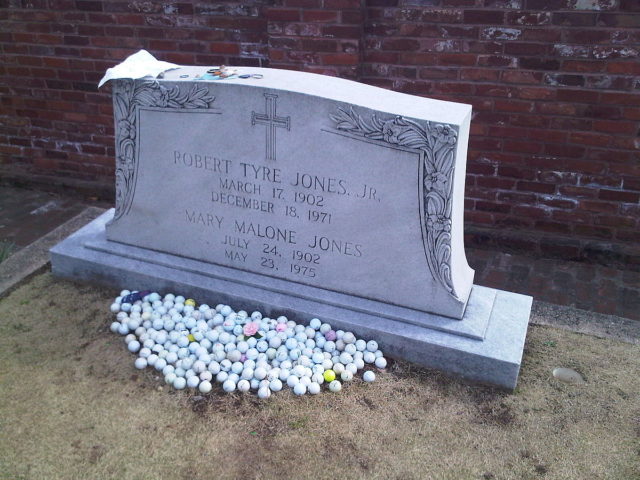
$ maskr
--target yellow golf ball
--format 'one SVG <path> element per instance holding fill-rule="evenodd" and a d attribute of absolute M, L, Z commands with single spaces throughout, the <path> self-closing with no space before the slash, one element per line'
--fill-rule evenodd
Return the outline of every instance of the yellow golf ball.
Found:
<path fill-rule="evenodd" d="M 195 341 L 195 337 L 191 334 L 190 334 L 186 337 L 188 338 L 190 342 L 194 342 Z"/>
<path fill-rule="evenodd" d="M 336 374 L 333 370 L 329 369 L 330 370 L 326 370 L 323 375 L 325 381 L 329 383 L 336 379 Z"/>
<path fill-rule="evenodd" d="M 195 307 L 196 305 L 196 303 L 194 299 L 187 299 L 184 303 L 185 306 L 190 306 Z"/>

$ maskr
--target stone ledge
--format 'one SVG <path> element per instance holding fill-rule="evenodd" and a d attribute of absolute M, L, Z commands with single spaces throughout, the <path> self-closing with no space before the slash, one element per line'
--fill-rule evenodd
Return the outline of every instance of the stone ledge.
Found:
<path fill-rule="evenodd" d="M 106 242 L 104 226 L 113 214 L 110 210 L 50 250 L 53 274 L 61 277 L 119 288 L 153 289 L 160 291 L 177 291 L 210 303 L 226 303 L 248 309 L 259 309 L 267 315 L 286 315 L 298 320 L 307 321 L 317 316 L 339 328 L 351 330 L 358 335 L 376 339 L 383 349 L 392 356 L 437 369 L 477 382 L 495 385 L 508 389 L 515 389 L 519 371 L 532 301 L 529 296 L 479 287 L 478 292 L 484 297 L 492 297 L 493 308 L 482 339 L 474 338 L 450 330 L 446 331 L 416 325 L 350 307 L 343 299 L 333 298 L 333 292 L 324 291 L 324 298 L 311 298 L 306 294 L 268 290 L 255 283 L 249 283 L 229 269 L 221 270 L 214 265 L 176 257 L 174 262 L 141 260 L 137 247 L 115 244 L 111 252 L 96 249 L 94 245 Z M 176 264 L 188 261 L 198 264 L 202 271 L 190 264 L 189 269 L 175 268 Z M 151 256 L 168 255 L 149 251 Z M 362 299 L 351 297 L 355 305 Z M 462 322 L 474 322 L 471 318 L 463 318 Z"/>

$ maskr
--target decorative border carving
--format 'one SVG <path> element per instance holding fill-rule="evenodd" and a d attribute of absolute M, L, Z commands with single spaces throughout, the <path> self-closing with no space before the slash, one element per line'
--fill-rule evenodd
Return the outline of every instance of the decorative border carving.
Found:
<path fill-rule="evenodd" d="M 380 119 L 374 113 L 368 122 L 350 106 L 349 110 L 338 108 L 338 113 L 329 117 L 336 123 L 337 129 L 370 139 L 383 141 L 393 145 L 419 150 L 423 155 L 423 192 L 424 212 L 423 225 L 427 234 L 425 249 L 428 265 L 433 278 L 437 281 L 453 296 L 457 298 L 451 278 L 451 229 L 453 178 L 456 146 L 458 138 L 457 126 L 427 121 L 422 125 L 400 116 L 388 119 Z"/>
<path fill-rule="evenodd" d="M 128 212 L 134 196 L 137 172 L 136 142 L 137 130 L 137 112 L 139 107 L 153 107 L 175 109 L 189 109 L 210 108 L 216 97 L 210 95 L 207 87 L 195 84 L 185 84 L 186 88 L 181 85 L 175 85 L 169 89 L 155 80 L 149 81 L 120 80 L 113 83 L 113 88 L 116 148 L 116 211 L 112 221 L 116 221 Z"/>

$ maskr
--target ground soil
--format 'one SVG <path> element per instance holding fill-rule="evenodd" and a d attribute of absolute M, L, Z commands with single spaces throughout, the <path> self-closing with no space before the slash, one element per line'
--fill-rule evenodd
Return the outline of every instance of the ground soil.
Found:
<path fill-rule="evenodd" d="M 117 292 L 56 280 L 47 273 L 37 276 L 0 301 L 0 479 L 222 479 L 283 478 L 486 479 L 640 479 L 640 346 L 544 326 L 530 326 L 518 389 L 512 394 L 486 387 L 472 385 L 402 362 L 394 362 L 369 385 L 359 380 L 347 384 L 341 393 L 298 398 L 286 390 L 263 402 L 248 394 L 224 394 L 218 386 L 207 396 L 171 391 L 152 370 L 136 371 L 121 338 L 107 330 L 112 318 L 108 307 Z M 550 374 L 558 366 L 573 368 L 587 379 L 584 385 L 564 384 Z"/>

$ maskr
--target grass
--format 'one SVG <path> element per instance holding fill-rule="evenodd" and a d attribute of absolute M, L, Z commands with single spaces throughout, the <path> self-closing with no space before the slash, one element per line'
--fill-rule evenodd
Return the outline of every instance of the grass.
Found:
<path fill-rule="evenodd" d="M 0 263 L 1 263 L 7 259 L 12 254 L 15 249 L 15 244 L 12 242 L 4 240 L 0 241 Z"/>
<path fill-rule="evenodd" d="M 341 393 L 298 398 L 286 391 L 261 402 L 253 395 L 223 394 L 218 386 L 207 397 L 169 390 L 152 371 L 136 371 L 120 337 L 107 331 L 112 317 L 107 308 L 116 292 L 55 280 L 48 274 L 41 274 L 0 301 L 0 479 L 152 479 L 351 478 L 446 479 L 640 479 L 640 347 L 546 327 L 530 327 L 519 386 L 515 394 L 467 384 L 403 362 L 395 362 L 371 385 L 358 380 L 346 385 Z M 552 378 L 551 372 L 557 365 L 576 369 L 586 378 L 586 385 L 566 385 Z"/>

